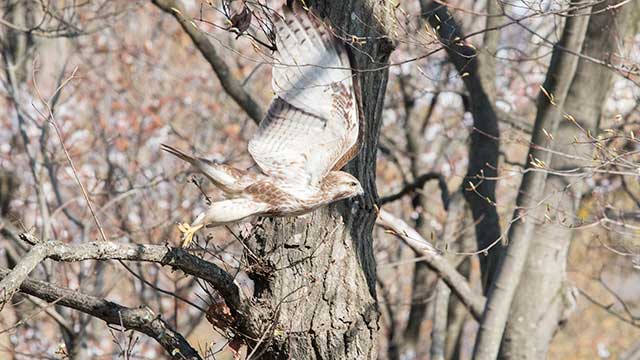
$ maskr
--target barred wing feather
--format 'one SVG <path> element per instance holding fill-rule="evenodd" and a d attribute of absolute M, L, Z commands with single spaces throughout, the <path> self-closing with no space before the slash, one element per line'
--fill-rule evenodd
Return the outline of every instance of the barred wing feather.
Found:
<path fill-rule="evenodd" d="M 267 116 L 262 121 L 256 134 L 249 144 L 249 151 L 256 162 L 265 173 L 305 187 L 316 184 L 339 163 L 346 163 L 344 156 L 354 156 L 350 150 L 357 144 L 359 130 L 357 110 L 348 58 L 342 44 L 329 33 L 327 27 L 315 19 L 309 13 L 299 10 L 295 14 L 290 12 L 275 22 L 277 50 L 273 67 L 273 86 L 276 96 L 270 106 Z"/>

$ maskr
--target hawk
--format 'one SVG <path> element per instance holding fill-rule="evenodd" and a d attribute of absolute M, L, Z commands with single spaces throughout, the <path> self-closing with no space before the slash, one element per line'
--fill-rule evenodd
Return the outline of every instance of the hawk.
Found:
<path fill-rule="evenodd" d="M 248 151 L 262 172 L 251 172 L 188 155 L 177 149 L 163 144 L 162 149 L 189 163 L 194 168 L 205 175 L 226 194 L 227 199 L 213 203 L 202 213 L 198 215 L 192 224 L 178 224 L 183 235 L 183 247 L 189 245 L 195 232 L 204 226 L 216 226 L 235 222 L 254 216 L 298 216 L 333 202 L 363 194 L 363 189 L 359 181 L 347 172 L 338 171 L 358 153 L 361 127 L 349 60 L 344 45 L 333 36 L 329 28 L 307 11 L 285 9 L 284 17 L 275 20 L 276 42 L 272 72 L 272 85 L 275 95 L 257 132 L 248 144 Z"/>

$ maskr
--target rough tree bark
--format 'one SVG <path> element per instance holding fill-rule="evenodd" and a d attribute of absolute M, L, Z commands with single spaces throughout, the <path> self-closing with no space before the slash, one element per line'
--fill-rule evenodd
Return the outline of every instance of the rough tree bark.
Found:
<path fill-rule="evenodd" d="M 329 20 L 336 34 L 349 44 L 352 65 L 356 70 L 365 123 L 361 152 L 348 166 L 348 170 L 359 178 L 365 190 L 365 197 L 315 211 L 305 219 L 265 219 L 247 242 L 248 250 L 245 254 L 251 265 L 248 271 L 254 282 L 254 302 L 272 313 L 272 318 L 264 323 L 263 341 L 253 341 L 255 353 L 270 359 L 376 359 L 376 335 L 378 328 L 378 312 L 376 300 L 375 263 L 371 235 L 376 216 L 375 162 L 380 120 L 387 79 L 386 63 L 393 46 L 386 35 L 387 10 L 385 2 L 367 0 L 335 1 L 314 1 L 312 5 L 321 16 Z"/>
<path fill-rule="evenodd" d="M 567 18 L 561 38 L 554 48 L 551 60 L 543 88 L 538 97 L 536 119 L 527 161 L 527 171 L 523 177 L 516 201 L 516 207 L 508 237 L 509 245 L 498 267 L 496 277 L 489 290 L 487 303 L 474 349 L 474 359 L 495 359 L 498 355 L 499 349 L 515 291 L 524 268 L 534 229 L 534 219 L 543 218 L 545 209 L 539 202 L 543 195 L 547 172 L 535 170 L 534 164 L 550 164 L 551 153 L 538 146 L 550 146 L 545 132 L 555 133 L 562 116 L 562 107 L 568 93 L 569 87 L 577 68 L 578 58 L 567 51 L 579 52 L 582 47 L 588 22 L 588 12 L 590 8 L 578 10 L 571 10 L 571 16 Z"/>
<path fill-rule="evenodd" d="M 560 322 L 566 320 L 565 316 L 574 301 L 571 286 L 566 283 L 566 263 L 573 232 L 571 226 L 581 198 L 581 183 L 585 179 L 569 178 L 549 173 L 543 194 L 555 194 L 544 202 L 550 205 L 548 215 L 552 222 L 545 222 L 537 219 L 525 268 L 513 301 L 501 348 L 501 359 L 540 359 L 545 357 L 550 343 Z M 564 112 L 573 116 L 583 129 L 593 134 L 597 133 L 605 97 L 609 91 L 613 70 L 585 59 L 581 59 L 564 103 Z M 607 61 L 616 50 L 620 35 L 624 33 L 632 8 L 638 9 L 637 3 L 631 3 L 602 12 L 607 6 L 614 5 L 620 1 L 609 1 L 594 6 L 581 54 L 598 60 Z M 589 145 L 574 145 L 574 136 L 581 141 L 587 137 L 576 125 L 569 121 L 562 121 L 554 135 L 554 150 L 562 153 L 590 158 L 593 148 Z M 564 170 L 579 168 L 587 164 L 577 158 L 554 155 L 550 164 L 551 169 Z"/>

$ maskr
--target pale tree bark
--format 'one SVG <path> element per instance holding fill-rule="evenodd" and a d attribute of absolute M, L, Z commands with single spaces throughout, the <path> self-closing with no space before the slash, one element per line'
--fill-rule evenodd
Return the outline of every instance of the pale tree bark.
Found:
<path fill-rule="evenodd" d="M 567 283 L 566 272 L 567 257 L 574 231 L 571 226 L 579 205 L 583 179 L 564 177 L 549 173 L 543 194 L 554 194 L 544 202 L 549 205 L 547 216 L 551 219 L 549 223 L 537 219 L 525 268 L 516 292 L 505 331 L 500 356 L 506 359 L 540 359 L 545 357 L 550 343 L 560 323 L 566 320 L 566 315 L 575 302 L 573 288 Z M 613 70 L 585 59 L 580 60 L 564 104 L 564 112 L 573 116 L 583 129 L 596 135 L 605 99 L 610 87 Z M 624 33 L 631 11 L 638 11 L 637 1 L 602 12 L 607 6 L 614 5 L 620 1 L 608 1 L 595 6 L 588 27 L 581 54 L 598 60 L 609 61 L 611 55 L 617 51 L 616 47 Z M 590 158 L 593 148 L 589 145 L 574 145 L 574 137 L 584 141 L 587 135 L 570 121 L 562 121 L 555 133 L 554 150 L 560 153 Z M 587 164 L 577 158 L 554 155 L 549 166 L 556 170 L 568 170 L 578 168 Z"/>
<path fill-rule="evenodd" d="M 352 65 L 355 69 L 360 94 L 365 125 L 360 155 L 347 166 L 348 170 L 359 178 L 365 190 L 365 196 L 319 210 L 302 219 L 266 219 L 249 240 L 246 256 L 250 263 L 249 275 L 254 281 L 254 301 L 269 310 L 274 315 L 264 324 L 263 341 L 254 342 L 253 354 L 272 359 L 376 359 L 376 337 L 379 316 L 376 299 L 375 263 L 371 234 L 376 217 L 375 162 L 380 120 L 387 79 L 386 63 L 393 46 L 385 34 L 389 14 L 386 2 L 365 0 L 339 1 L 313 1 L 312 8 L 331 23 L 336 34 L 347 41 Z"/>
<path fill-rule="evenodd" d="M 444 237 L 448 248 L 452 253 L 472 251 L 475 247 L 475 237 L 472 217 L 468 205 L 465 201 L 462 192 L 458 191 L 451 198 L 447 220 L 444 232 Z M 444 356 L 445 359 L 454 359 L 460 356 L 454 353 L 458 352 L 463 345 L 461 341 L 463 336 L 462 332 L 464 324 L 469 314 L 467 307 L 464 304 L 457 296 L 450 296 L 448 305 L 446 306 L 447 312 L 447 323 L 445 339 Z M 460 275 L 472 283 L 470 278 L 471 272 L 471 264 L 472 258 L 465 256 L 461 258 L 453 255 L 448 255 L 449 259 L 458 263 L 456 269 Z M 462 236 L 459 234 L 466 234 Z"/>
<path fill-rule="evenodd" d="M 460 352 L 464 346 L 463 342 L 464 338 L 464 325 L 470 317 L 467 308 L 464 304 L 458 297 L 452 296 L 448 305 L 448 313 L 447 317 L 448 321 L 447 326 L 447 330 L 445 346 L 445 359 L 456 359 L 460 358 Z M 471 274 L 471 258 L 466 258 L 458 267 L 458 272 L 466 278 L 469 278 Z"/>
<path fill-rule="evenodd" d="M 449 298 L 451 291 L 444 281 L 438 280 L 435 291 L 435 301 L 433 315 L 433 326 L 431 336 L 430 358 L 434 360 L 444 360 L 445 358 L 446 339 L 448 319 L 447 320 L 448 312 Z"/>
<path fill-rule="evenodd" d="M 568 52 L 576 53 L 581 50 L 588 22 L 590 8 L 580 10 L 573 10 L 567 18 L 561 38 L 555 46 L 543 88 L 538 97 L 536 119 L 530 148 L 527 158 L 527 169 L 521 183 L 516 201 L 516 207 L 508 236 L 509 245 L 498 267 L 496 277 L 489 291 L 487 303 L 474 349 L 474 359 L 493 359 L 497 357 L 512 301 L 522 273 L 532 238 L 536 218 L 543 218 L 545 209 L 539 202 L 543 195 L 547 173 L 543 171 L 530 171 L 536 168 L 533 164 L 550 164 L 551 154 L 538 146 L 549 146 L 549 139 L 545 132 L 555 133 L 562 116 L 562 107 L 567 95 L 578 64 L 578 58 Z"/>
<path fill-rule="evenodd" d="M 430 355 L 432 359 L 448 359 L 452 357 L 447 355 L 448 344 L 455 342 L 459 335 L 456 330 L 461 322 L 456 310 L 462 310 L 466 316 L 467 310 L 457 297 L 451 297 L 451 290 L 443 279 L 442 275 L 438 274 L 439 278 L 435 287 L 433 302 L 433 310 Z M 442 256 L 454 265 L 463 278 L 468 278 L 468 272 L 465 274 L 459 271 L 464 268 L 463 263 L 468 262 L 468 258 L 452 255 L 457 252 L 465 252 L 475 248 L 473 241 L 473 235 L 461 237 L 458 236 L 466 227 L 472 228 L 470 213 L 461 191 L 457 191 L 451 197 L 449 203 L 447 217 L 444 227 L 441 244 L 445 244 L 448 253 Z"/>

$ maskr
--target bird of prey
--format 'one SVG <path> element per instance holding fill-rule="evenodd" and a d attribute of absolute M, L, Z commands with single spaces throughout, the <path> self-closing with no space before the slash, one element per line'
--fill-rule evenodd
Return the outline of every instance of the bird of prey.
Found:
<path fill-rule="evenodd" d="M 349 60 L 342 42 L 335 38 L 328 27 L 307 11 L 300 9 L 292 10 L 285 8 L 284 18 L 275 19 L 276 43 L 272 73 L 272 86 L 275 94 L 267 113 L 255 135 L 248 144 L 248 151 L 262 172 L 251 172 L 193 157 L 167 145 L 162 145 L 162 149 L 189 163 L 205 175 L 226 194 L 227 200 L 214 202 L 190 224 L 178 224 L 183 235 L 183 247 L 188 246 L 195 232 L 204 226 L 214 226 L 236 222 L 252 216 L 297 216 L 333 202 L 363 194 L 363 188 L 354 176 L 339 170 L 359 152 L 359 133 L 362 129 L 359 116 Z"/>

